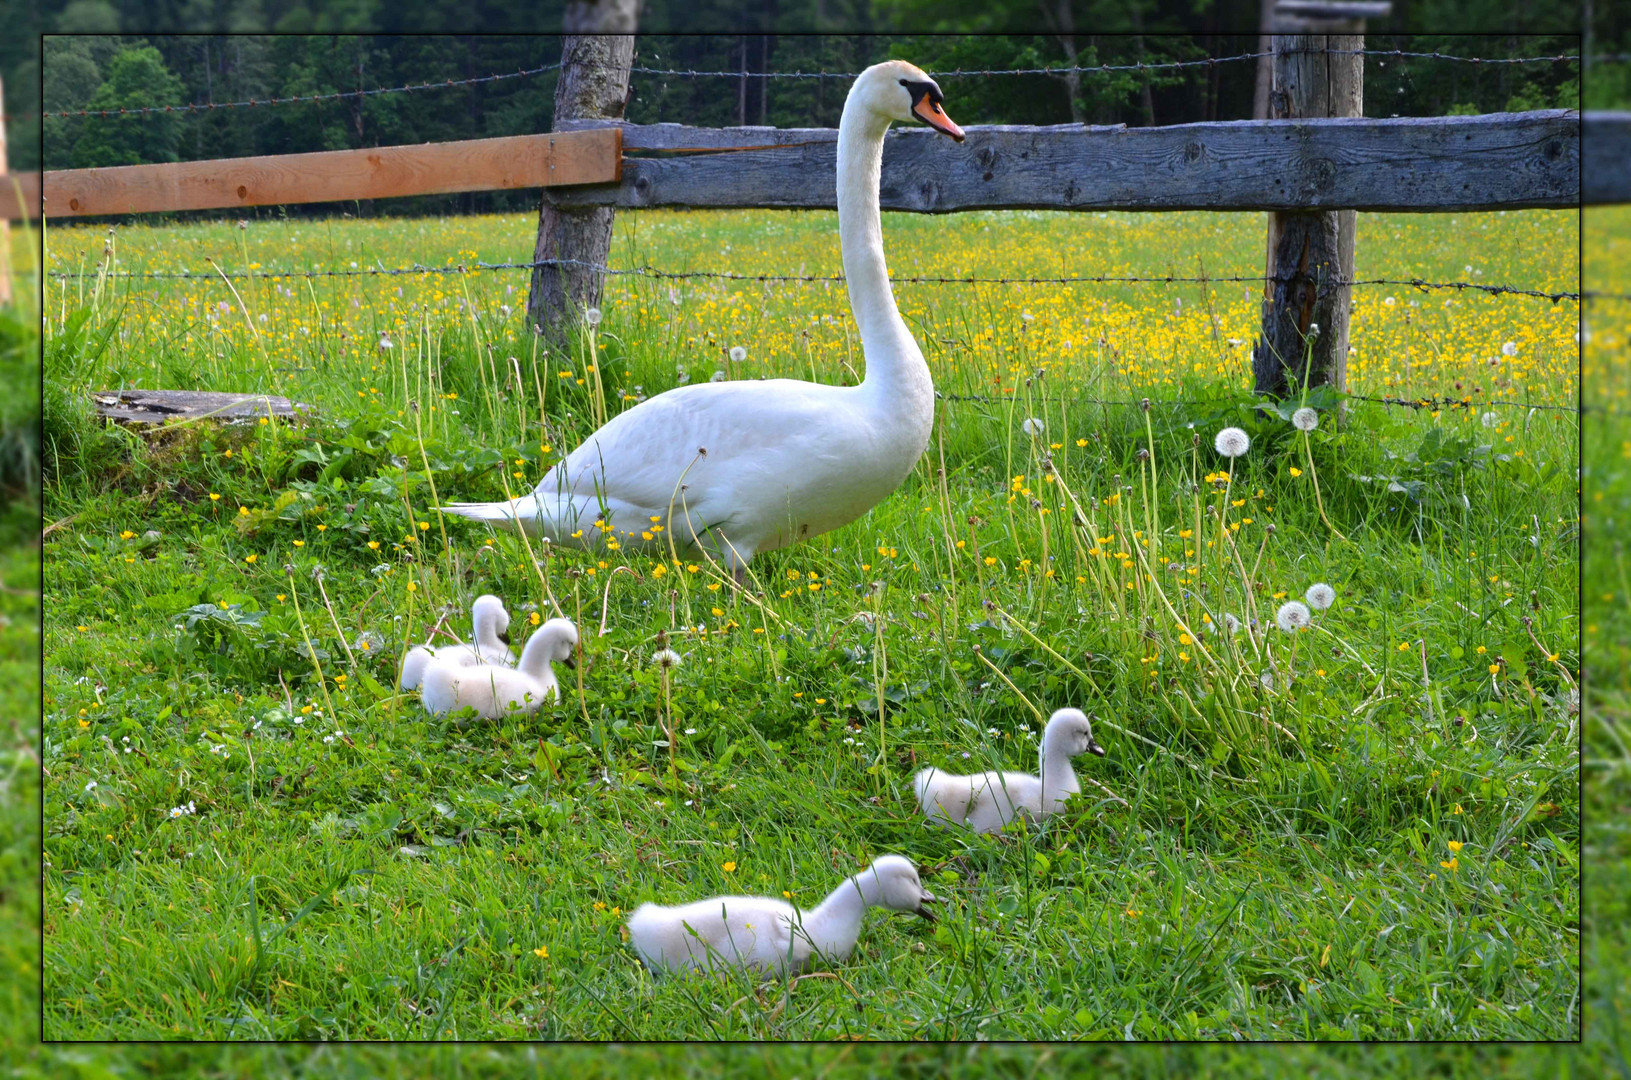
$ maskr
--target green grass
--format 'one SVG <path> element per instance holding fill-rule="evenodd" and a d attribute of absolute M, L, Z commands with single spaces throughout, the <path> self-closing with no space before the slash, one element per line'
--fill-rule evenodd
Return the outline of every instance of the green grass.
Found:
<path fill-rule="evenodd" d="M 324 297 L 356 325 L 392 317 L 393 351 L 347 349 L 330 320 L 303 357 L 265 338 L 176 325 L 168 347 L 129 295 L 49 300 L 46 547 L 45 1030 L 49 1038 L 1095 1039 L 1572 1039 L 1581 1035 L 1579 728 L 1567 691 L 1579 668 L 1575 422 L 1567 412 L 1394 410 L 1356 401 L 1304 443 L 1282 418 L 1260 419 L 1218 352 L 1202 300 L 1087 303 L 1139 349 L 1068 359 L 1026 344 L 1027 310 L 1054 343 L 1075 313 L 1032 292 L 925 293 L 908 307 L 921 338 L 959 340 L 930 357 L 942 387 L 985 388 L 998 402 L 943 404 L 932 451 L 900 490 L 860 523 L 754 563 L 758 596 L 738 595 L 705 561 L 663 566 L 654 555 L 558 553 L 536 568 L 520 543 L 436 515 L 434 500 L 499 497 L 588 430 L 588 360 L 518 358 L 524 388 L 555 378 L 546 401 L 503 384 L 507 324 L 392 309 L 383 294 Z M 882 852 L 908 854 L 949 904 L 940 926 L 874 914 L 849 964 L 791 987 L 734 978 L 651 978 L 619 936 L 621 912 L 728 891 L 788 892 L 808 904 Z M 584 691 L 530 719 L 472 726 L 433 720 L 389 688 L 401 645 L 482 590 L 548 616 L 552 597 L 585 629 Z M 1032 764 L 1029 704 L 1089 708 L 1110 755 L 1079 767 L 1099 785 L 1046 826 L 985 839 L 927 828 L 912 812 L 908 777 L 919 764 Z M 1562 354 L 1551 306 L 1508 299 L 1357 328 L 1355 344 L 1445 357 L 1437 369 L 1375 361 L 1370 387 L 1497 397 L 1545 392 Z M 300 366 L 297 394 L 327 406 L 319 421 L 130 435 L 89 424 L 73 390 L 172 374 L 204 353 L 242 389 L 285 387 L 278 365 Z M 711 364 L 654 289 L 630 285 L 603 326 L 610 397 L 673 385 L 675 357 Z M 692 295 L 722 346 L 744 340 L 761 368 L 809 374 L 796 352 L 815 289 Z M 1317 580 L 1337 587 L 1338 604 L 1296 641 L 1269 627 L 1258 644 L 1184 641 L 1206 613 L 1271 614 Z M 663 217 L 643 256 L 671 266 L 706 227 L 751 266 L 770 215 Z M 1471 224 L 1551 238 L 1489 281 L 1557 281 L 1575 225 L 1562 215 L 1471 215 Z M 938 244 L 976 261 L 989 233 L 1047 227 L 1037 215 L 970 215 L 939 224 Z M 663 694 L 650 660 L 661 632 L 687 657 L 674 678 L 678 782 L 657 722 Z M 1459 234 L 1425 218 L 1375 220 L 1404 237 L 1391 256 L 1446 250 Z M 1226 422 L 1251 429 L 1255 444 L 1227 482 L 1209 441 Z M 933 236 L 914 225 L 886 237 L 897 268 L 926 257 Z M 809 346 L 817 377 L 842 378 L 842 326 Z M 1186 215 L 1137 223 L 1142 241 L 1182 248 Z M 1503 338 L 1524 341 L 1524 374 L 1485 366 Z M 1084 399 L 1145 392 L 1191 405 L 1099 406 Z M 1019 421 L 1046 418 L 1055 479 Z M 155 284 L 153 308 L 179 310 L 186 294 Z M 1216 545 L 1220 503 L 1242 550 Z M 298 315 L 262 296 L 270 326 Z M 1318 515 L 1309 452 L 1332 526 Z"/>

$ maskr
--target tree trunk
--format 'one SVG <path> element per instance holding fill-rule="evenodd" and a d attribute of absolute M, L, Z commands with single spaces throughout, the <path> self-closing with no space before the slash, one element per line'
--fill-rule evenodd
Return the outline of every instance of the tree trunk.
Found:
<path fill-rule="evenodd" d="M 604 276 L 592 267 L 604 267 L 610 252 L 613 217 L 612 207 L 570 208 L 556 206 L 547 187 L 542 198 L 534 261 L 569 260 L 567 265 L 536 266 L 532 272 L 528 309 L 529 320 L 557 349 L 564 346 L 584 309 L 599 305 Z M 567 119 L 622 119 L 627 104 L 638 0 L 571 0 L 565 9 L 562 60 L 554 101 L 555 126 Z"/>
<path fill-rule="evenodd" d="M 1259 393 L 1283 397 L 1304 385 L 1345 386 L 1348 339 L 1357 214 L 1353 210 L 1276 212 L 1269 214 L 1267 276 L 1261 336 L 1253 352 L 1254 385 Z M 1272 38 L 1274 76 L 1270 97 L 1270 119 L 1362 116 L 1363 57 L 1353 51 L 1364 47 L 1362 34 L 1277 34 Z M 1308 339 L 1310 326 L 1317 324 L 1321 330 L 1311 343 Z"/>

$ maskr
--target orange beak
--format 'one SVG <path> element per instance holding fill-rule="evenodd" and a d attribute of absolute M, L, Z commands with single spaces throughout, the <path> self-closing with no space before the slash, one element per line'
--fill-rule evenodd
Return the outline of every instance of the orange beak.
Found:
<path fill-rule="evenodd" d="M 949 136 L 961 144 L 965 138 L 965 132 L 946 115 L 941 106 L 926 94 L 912 107 L 913 114 L 928 125 Z"/>

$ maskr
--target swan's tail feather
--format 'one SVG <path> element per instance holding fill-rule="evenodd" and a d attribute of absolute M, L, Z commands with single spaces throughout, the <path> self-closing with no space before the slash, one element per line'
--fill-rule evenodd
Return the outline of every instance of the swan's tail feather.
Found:
<path fill-rule="evenodd" d="M 541 508 L 535 496 L 528 495 L 507 502 L 459 503 L 444 504 L 441 508 L 444 512 L 465 518 L 497 525 L 519 526 L 531 535 L 538 535 L 541 531 L 547 536 L 550 532 L 548 524 L 542 520 Z"/>

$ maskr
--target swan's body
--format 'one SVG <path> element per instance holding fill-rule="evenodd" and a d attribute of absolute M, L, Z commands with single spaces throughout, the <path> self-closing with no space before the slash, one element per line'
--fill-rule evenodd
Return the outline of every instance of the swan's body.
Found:
<path fill-rule="evenodd" d="M 701 547 L 728 563 L 739 578 L 754 554 L 790 545 L 855 520 L 891 493 L 909 474 L 926 446 L 933 420 L 933 385 L 927 365 L 895 306 L 883 254 L 878 196 L 883 139 L 890 122 L 920 119 L 961 141 L 963 132 L 940 111 L 940 90 L 917 67 L 892 60 L 861 73 L 848 96 L 839 128 L 837 158 L 839 231 L 849 298 L 862 341 L 867 373 L 859 387 L 838 387 L 786 379 L 696 384 L 661 393 L 610 420 L 545 475 L 533 492 L 510 502 L 448 505 L 449 512 L 477 520 L 515 524 L 557 543 L 593 549 L 611 535 L 628 550 Z"/>
<path fill-rule="evenodd" d="M 913 780 L 921 811 L 932 820 L 964 825 L 980 833 L 996 832 L 1021 813 L 1035 821 L 1060 812 L 1068 798 L 1081 790 L 1070 759 L 1087 751 L 1103 757 L 1105 751 L 1094 740 L 1089 719 L 1077 709 L 1060 709 L 1053 714 L 1044 730 L 1039 755 L 1040 775 L 1008 771 L 992 771 L 970 775 L 949 774 L 932 767 L 921 770 Z"/>
<path fill-rule="evenodd" d="M 435 715 L 444 715 L 470 707 L 483 719 L 497 719 L 513 711 L 528 715 L 536 711 L 547 697 L 560 697 L 559 684 L 551 662 L 572 660 L 578 640 L 577 628 L 570 620 L 559 618 L 546 621 L 526 644 L 517 667 L 483 664 L 468 666 L 436 658 L 424 669 L 421 696 L 425 709 Z"/>
<path fill-rule="evenodd" d="M 426 668 L 433 660 L 464 666 L 483 664 L 513 666 L 515 658 L 502 636 L 507 633 L 510 617 L 499 597 L 488 594 L 477 598 L 472 609 L 474 643 L 437 646 L 427 644 L 410 649 L 404 658 L 399 681 L 402 689 L 411 690 L 419 686 Z"/>
<path fill-rule="evenodd" d="M 723 896 L 672 907 L 646 903 L 634 911 L 628 922 L 629 941 L 651 971 L 676 971 L 687 967 L 740 966 L 768 972 L 800 971 L 816 956 L 832 961 L 846 960 L 856 944 L 865 912 L 871 906 L 911 912 L 933 921 L 933 916 L 923 905 L 938 900 L 922 886 L 916 868 L 904 857 L 888 855 L 877 858 L 870 867 L 839 885 L 816 909 L 801 912 L 782 900 L 762 897 Z"/>

